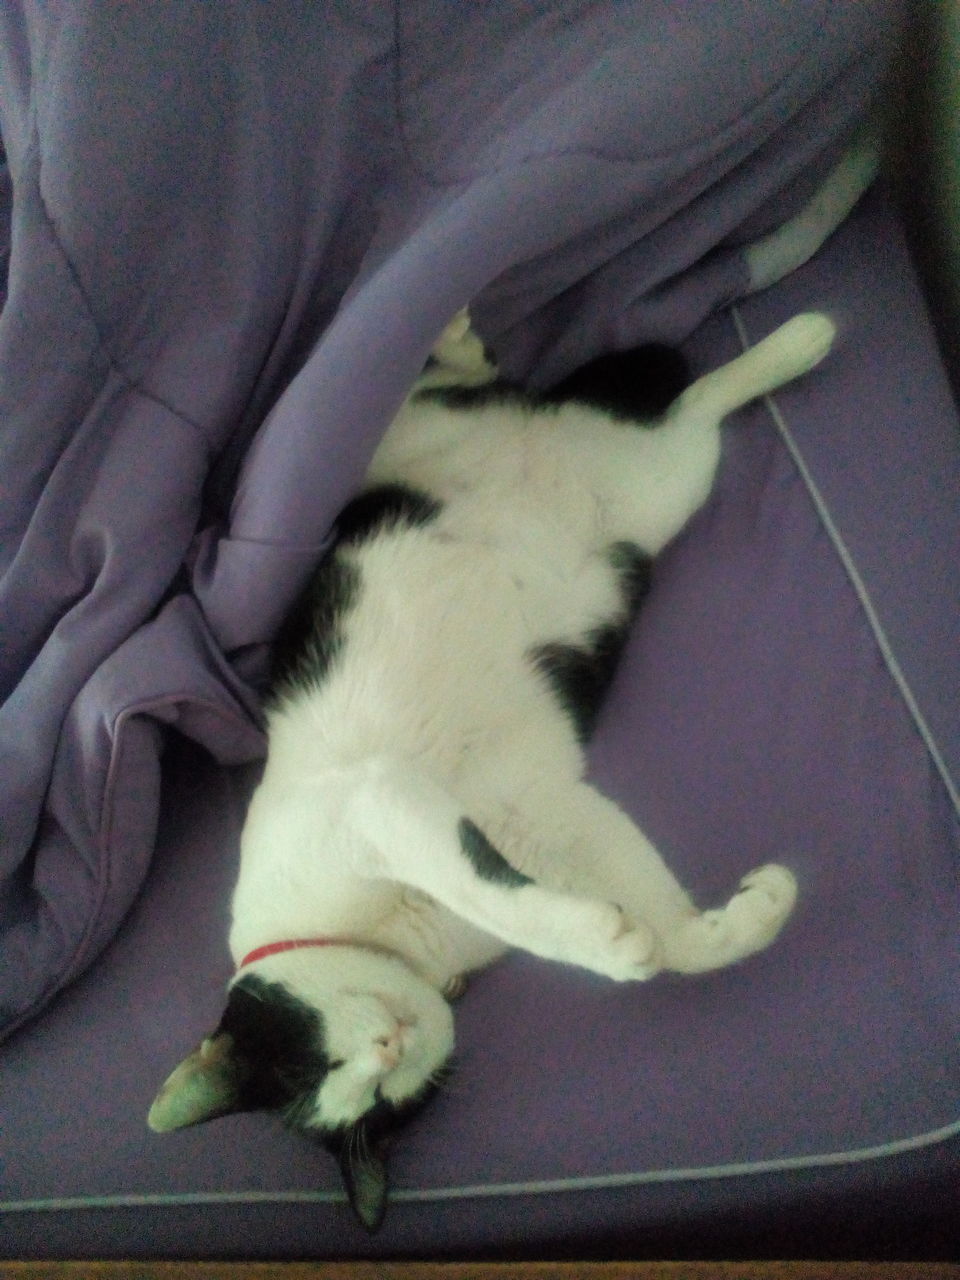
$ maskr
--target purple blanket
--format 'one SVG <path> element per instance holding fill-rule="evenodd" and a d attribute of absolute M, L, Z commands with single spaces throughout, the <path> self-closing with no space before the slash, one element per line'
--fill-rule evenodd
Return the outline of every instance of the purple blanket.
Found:
<path fill-rule="evenodd" d="M 179 3 L 150 9 L 102 0 L 11 3 L 0 8 L 0 127 L 7 166 L 0 183 L 6 293 L 0 323 L 0 1019 L 10 1031 L 88 965 L 113 934 L 147 874 L 157 822 L 160 752 L 171 728 L 198 741 L 224 763 L 253 760 L 262 750 L 254 685 L 270 637 L 443 323 L 471 298 L 477 325 L 509 375 L 547 382 L 601 349 L 652 338 L 679 339 L 745 288 L 741 243 L 795 211 L 871 101 L 895 25 L 896 0 L 786 5 L 770 0 L 610 0 L 607 4 L 409 0 L 401 6 Z"/>

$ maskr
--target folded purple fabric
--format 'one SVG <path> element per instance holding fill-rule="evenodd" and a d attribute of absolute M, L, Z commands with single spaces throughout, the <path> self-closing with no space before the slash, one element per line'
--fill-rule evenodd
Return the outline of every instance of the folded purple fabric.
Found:
<path fill-rule="evenodd" d="M 895 0 L 786 6 L 771 0 L 465 5 L 444 0 L 366 7 L 183 3 L 154 10 L 97 0 L 55 5 L 24 0 L 0 10 L 0 127 L 8 168 L 0 185 L 9 248 L 0 347 L 0 1015 L 12 1030 L 94 959 L 128 909 L 148 868 L 156 823 L 159 755 L 168 726 L 197 739 L 224 763 L 254 759 L 262 749 L 255 695 L 238 673 L 251 671 L 440 327 L 472 297 L 478 325 L 510 375 L 547 381 L 606 345 L 687 334 L 745 286 L 738 242 L 795 208 L 870 102 L 898 14 Z"/>

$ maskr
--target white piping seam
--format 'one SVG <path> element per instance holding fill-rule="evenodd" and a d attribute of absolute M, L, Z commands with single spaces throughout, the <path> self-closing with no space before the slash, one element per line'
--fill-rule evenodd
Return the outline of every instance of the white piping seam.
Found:
<path fill-rule="evenodd" d="M 612 1189 L 684 1181 L 693 1181 L 842 1166 L 916 1151 L 960 1135 L 960 1121 L 923 1135 L 841 1153 L 827 1153 L 734 1164 L 588 1176 L 574 1178 L 419 1189 L 395 1189 L 390 1194 L 391 1201 L 430 1201 L 486 1197 L 512 1197 L 522 1195 Z M 0 1203 L 0 1212 L 60 1212 L 101 1209 L 196 1206 L 234 1204 L 305 1204 L 345 1202 L 346 1196 L 342 1192 L 254 1191 L 140 1194 L 46 1199 Z"/>
<path fill-rule="evenodd" d="M 815 507 L 818 516 L 848 577 L 876 640 L 885 664 L 922 739 L 928 753 L 942 781 L 956 813 L 960 818 L 960 789 L 951 777 L 949 769 L 895 654 L 864 582 L 790 430 L 779 406 L 769 394 L 763 400 Z M 751 346 L 748 331 L 738 308 L 734 304 L 730 311 L 742 348 L 746 350 Z"/>
<path fill-rule="evenodd" d="M 391 1200 L 414 1202 L 598 1190 L 842 1166 L 912 1152 L 960 1136 L 960 1121 L 928 1133 L 852 1151 L 710 1166 L 558 1179 L 427 1189 L 398 1189 L 391 1192 Z M 960 796 L 886 636 L 865 585 L 788 428 L 782 412 L 770 395 L 763 400 L 805 485 L 821 521 L 850 580 L 880 648 L 881 653 L 945 785 L 955 809 L 960 816 Z M 29 1212 L 64 1212 L 81 1210 L 245 1204 L 308 1204 L 345 1202 L 346 1196 L 339 1192 L 227 1192 L 173 1193 L 42 1199 L 0 1203 L 0 1213 Z M 737 306 L 729 309 L 743 350 L 752 344 Z"/>

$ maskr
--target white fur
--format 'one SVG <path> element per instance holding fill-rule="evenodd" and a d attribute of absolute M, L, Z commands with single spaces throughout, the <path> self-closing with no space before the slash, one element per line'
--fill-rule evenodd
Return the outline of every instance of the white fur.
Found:
<path fill-rule="evenodd" d="M 269 716 L 269 757 L 244 828 L 230 942 L 235 960 L 266 942 L 325 934 L 385 949 L 403 960 L 355 946 L 308 949 L 271 956 L 250 967 L 323 1011 L 331 1056 L 344 1059 L 319 1090 L 314 1121 L 327 1126 L 357 1116 L 369 1105 L 376 1087 L 396 1100 L 416 1092 L 449 1052 L 454 1036 L 441 990 L 459 975 L 489 962 L 511 944 L 621 980 L 646 978 L 662 967 L 693 973 L 735 961 L 770 943 L 792 908 L 796 888 L 790 871 L 774 865 L 752 872 L 725 908 L 699 913 L 641 830 L 583 779 L 583 754 L 567 715 L 527 656 L 546 641 L 576 642 L 619 609 L 618 587 L 606 555 L 611 544 L 626 539 L 655 555 L 677 533 L 709 493 L 719 457 L 721 418 L 736 407 L 809 369 L 828 351 L 835 330 L 826 316 L 798 316 L 750 351 L 692 385 L 653 430 L 637 430 L 579 406 L 530 411 L 502 404 L 460 413 L 412 395 L 370 465 L 369 482 L 397 481 L 426 491 L 445 505 L 425 527 L 380 535 L 350 551 L 362 579 L 358 601 L 345 618 L 341 653 L 317 687 L 286 698 Z M 532 884 L 509 888 L 477 876 L 459 843 L 458 822 L 466 815 Z"/>

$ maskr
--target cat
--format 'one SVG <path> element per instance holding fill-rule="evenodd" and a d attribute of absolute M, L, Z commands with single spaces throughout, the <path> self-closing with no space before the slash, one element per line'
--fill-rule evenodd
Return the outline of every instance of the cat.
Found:
<path fill-rule="evenodd" d="M 380 443 L 359 496 L 341 513 L 334 541 L 278 639 L 276 676 L 267 709 L 268 758 L 244 825 L 229 944 L 236 966 L 220 1026 L 168 1077 L 149 1112 L 150 1127 L 163 1132 L 240 1110 L 269 1109 L 326 1145 L 338 1161 L 351 1206 L 368 1229 L 380 1225 L 387 1201 L 386 1150 L 391 1134 L 431 1096 L 455 1048 L 451 1000 L 464 978 L 514 946 L 621 981 L 646 981 L 663 969 L 693 974 L 737 962 L 771 943 L 792 911 L 797 888 L 790 870 L 774 863 L 750 872 L 724 907 L 700 912 L 632 819 L 584 779 L 584 749 L 626 630 L 649 584 L 652 561 L 707 499 L 721 453 L 720 423 L 731 411 L 813 368 L 830 349 L 836 327 L 825 314 L 806 313 L 790 320 L 753 348 L 688 385 L 677 356 L 657 347 L 609 359 L 539 398 L 496 381 L 460 326 L 439 347 L 469 356 L 429 366 Z"/>

